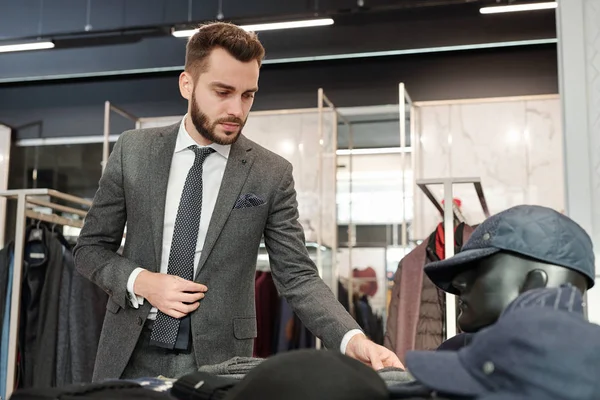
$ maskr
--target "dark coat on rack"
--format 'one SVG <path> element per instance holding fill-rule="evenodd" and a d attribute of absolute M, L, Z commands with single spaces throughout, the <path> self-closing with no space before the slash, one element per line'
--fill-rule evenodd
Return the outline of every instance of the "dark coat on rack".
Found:
<path fill-rule="evenodd" d="M 13 242 L 11 242 L 0 251 L 0 333 L 2 330 L 2 326 L 3 320 L 6 304 L 6 296 L 9 282 L 8 281 L 9 276 L 10 260 L 11 255 L 14 250 L 14 246 Z"/>
<path fill-rule="evenodd" d="M 405 353 L 410 350 L 434 350 L 442 343 L 444 325 L 443 292 L 434 285 L 424 273 L 424 266 L 429 262 L 434 261 L 435 253 L 435 239 L 432 243 L 431 237 L 435 238 L 436 232 L 433 232 L 429 239 L 424 241 L 400 261 L 394 280 L 386 327 L 384 345 L 396 353 L 400 360 L 404 361 Z M 456 232 L 463 232 L 459 237 L 455 237 L 455 251 L 458 251 L 471 235 L 473 228 L 465 224 L 461 224 L 456 228 Z"/>

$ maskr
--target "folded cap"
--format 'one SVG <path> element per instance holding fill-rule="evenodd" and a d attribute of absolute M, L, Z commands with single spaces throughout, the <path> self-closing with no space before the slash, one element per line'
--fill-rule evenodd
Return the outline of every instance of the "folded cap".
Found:
<path fill-rule="evenodd" d="M 433 352 L 408 352 L 406 356 L 407 369 L 418 381 L 441 393 L 465 396 L 483 396 L 491 393 L 502 392 L 525 394 L 535 399 L 591 400 L 596 399 L 600 390 L 600 326 L 588 322 L 574 305 L 582 302 L 581 292 L 568 286 L 559 288 L 543 289 L 534 296 L 528 292 L 520 297 L 504 312 L 496 323 L 478 332 L 469 346 L 463 348 L 456 352 L 445 351 Z"/>
<path fill-rule="evenodd" d="M 471 268 L 473 263 L 502 251 L 506 251 L 529 257 L 539 261 L 568 268 L 580 273 L 587 278 L 589 288 L 594 287 L 595 271 L 594 254 L 591 238 L 579 225 L 565 215 L 546 207 L 531 205 L 520 205 L 491 216 L 475 229 L 461 251 L 454 256 L 444 260 L 431 263 L 425 267 L 426 274 L 441 289 L 450 293 L 458 294 L 451 281 L 459 274 Z"/>
<path fill-rule="evenodd" d="M 521 294 L 503 310 L 503 314 L 507 314 L 521 308 L 549 308 L 574 314 L 584 316 L 584 305 L 582 293 L 576 287 L 569 283 L 553 288 L 542 288 L 529 290 Z"/>

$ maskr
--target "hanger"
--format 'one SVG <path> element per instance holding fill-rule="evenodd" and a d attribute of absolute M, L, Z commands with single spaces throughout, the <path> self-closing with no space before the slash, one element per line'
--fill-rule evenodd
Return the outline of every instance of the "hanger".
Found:
<path fill-rule="evenodd" d="M 35 223 L 29 233 L 27 242 L 28 241 L 42 241 L 43 239 L 43 234 L 44 232 L 42 227 L 41 226 L 41 220 L 37 220 L 37 223 L 33 222 Z"/>

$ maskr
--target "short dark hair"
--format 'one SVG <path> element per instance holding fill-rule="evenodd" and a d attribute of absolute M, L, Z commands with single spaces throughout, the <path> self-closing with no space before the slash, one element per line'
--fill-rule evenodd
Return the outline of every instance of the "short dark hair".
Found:
<path fill-rule="evenodd" d="M 202 72 L 207 71 L 208 65 L 207 60 L 213 49 L 220 47 L 224 49 L 239 61 L 244 62 L 256 60 L 260 68 L 265 54 L 264 48 L 260 42 L 256 33 L 247 31 L 234 24 L 222 22 L 212 22 L 200 26 L 198 32 L 193 35 L 187 42 L 186 48 L 185 71 L 191 73 L 195 80 Z"/>

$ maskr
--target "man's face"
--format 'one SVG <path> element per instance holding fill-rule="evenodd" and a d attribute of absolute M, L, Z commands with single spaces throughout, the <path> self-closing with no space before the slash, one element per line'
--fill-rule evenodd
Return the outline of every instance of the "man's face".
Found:
<path fill-rule="evenodd" d="M 188 113 L 198 133 L 208 141 L 228 146 L 236 141 L 245 124 L 253 102 L 255 93 L 258 89 L 259 66 L 257 61 L 245 62 L 238 61 L 225 50 L 217 47 L 212 52 L 208 59 L 208 69 L 200 74 L 195 84 L 188 75 L 189 81 L 183 83 L 183 85 L 192 83 L 193 88 L 187 92 L 182 88 L 182 93 L 189 101 Z"/>
<path fill-rule="evenodd" d="M 453 286 L 459 291 L 459 309 L 458 324 L 463 332 L 475 332 L 496 322 L 503 311 L 520 293 L 520 286 L 523 281 L 525 271 L 521 265 L 511 265 L 514 259 L 511 255 L 500 253 L 480 261 L 470 269 L 457 275 L 452 282 Z"/>

